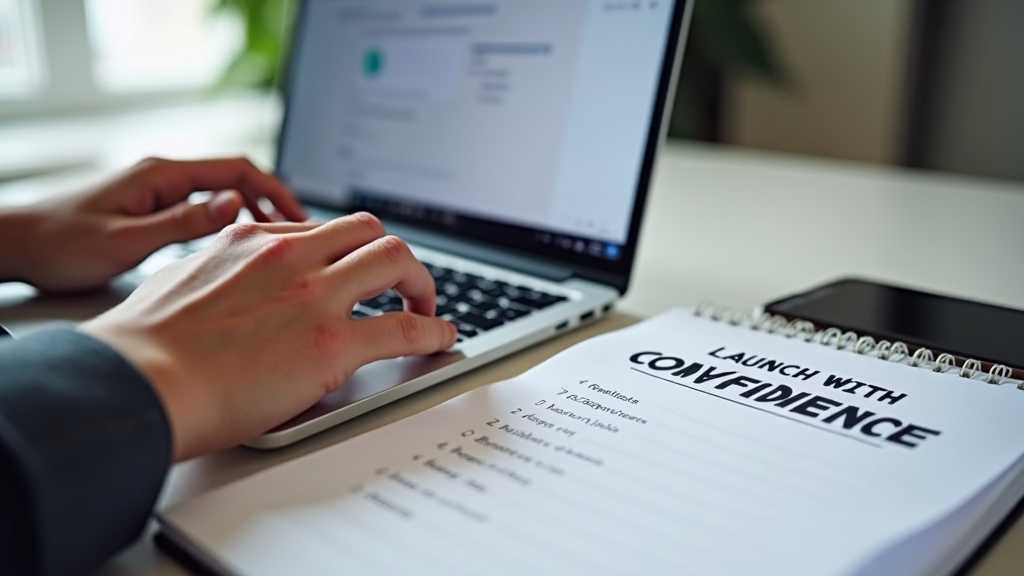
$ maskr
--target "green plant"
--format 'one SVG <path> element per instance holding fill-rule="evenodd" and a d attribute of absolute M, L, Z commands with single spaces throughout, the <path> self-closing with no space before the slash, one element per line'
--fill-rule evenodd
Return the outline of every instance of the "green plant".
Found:
<path fill-rule="evenodd" d="M 765 27 L 757 18 L 753 8 L 760 0 L 697 0 L 694 8 L 692 24 L 670 125 L 670 136 L 716 139 L 719 120 L 718 115 L 722 84 L 730 77 L 752 73 L 774 83 L 784 83 L 785 76 L 773 50 Z M 218 0 L 215 10 L 232 11 L 240 16 L 245 28 L 245 41 L 242 49 L 227 69 L 220 83 L 220 87 L 237 87 L 269 90 L 279 88 L 292 21 L 298 0 Z"/>
<path fill-rule="evenodd" d="M 214 9 L 214 13 L 233 12 L 239 16 L 244 26 L 244 42 L 242 48 L 225 71 L 219 83 L 219 88 L 253 88 L 263 90 L 271 90 L 279 87 L 285 60 L 285 50 L 288 45 L 297 0 L 217 0 Z"/>
<path fill-rule="evenodd" d="M 773 48 L 766 28 L 756 16 L 754 8 L 761 0 L 697 0 L 694 7 L 690 33 L 681 71 L 669 132 L 671 136 L 717 139 L 722 86 L 727 79 L 745 75 L 753 75 L 776 84 L 784 84 L 787 78 Z"/>

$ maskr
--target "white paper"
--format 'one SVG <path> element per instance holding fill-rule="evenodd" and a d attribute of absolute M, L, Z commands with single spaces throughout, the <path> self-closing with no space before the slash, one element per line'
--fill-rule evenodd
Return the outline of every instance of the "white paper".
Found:
<path fill-rule="evenodd" d="M 687 312 L 675 311 L 576 346 L 515 379 L 478 389 L 417 415 L 176 506 L 160 515 L 168 530 L 238 576 L 293 574 L 701 574 L 849 574 L 885 548 L 952 512 L 1019 458 L 1024 446 L 1024 393 L 1013 386 L 994 386 L 693 317 Z M 804 398 L 787 406 L 756 400 L 781 384 Z M 875 413 L 855 426 L 827 417 L 852 405 L 853 416 Z M 879 418 L 890 418 L 872 428 L 879 436 L 866 435 L 858 427 Z M 823 385 L 832 374 L 852 382 L 839 389 Z M 735 374 L 698 382 L 707 369 Z M 690 377 L 672 374 L 701 363 Z M 765 383 L 772 386 L 747 397 L 740 396 Z M 748 377 L 720 389 L 715 387 L 739 376 Z"/>

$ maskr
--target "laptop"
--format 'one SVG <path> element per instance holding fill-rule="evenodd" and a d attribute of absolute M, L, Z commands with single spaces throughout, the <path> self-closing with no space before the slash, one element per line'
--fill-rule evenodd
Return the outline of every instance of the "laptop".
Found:
<path fill-rule="evenodd" d="M 438 294 L 437 314 L 457 324 L 460 341 L 447 353 L 375 362 L 358 370 L 347 383 L 302 414 L 247 443 L 253 448 L 278 448 L 593 320 L 607 313 L 628 287 L 647 189 L 664 128 L 691 2 L 684 0 L 488 0 L 484 1 L 366 0 L 306 0 L 297 15 L 287 79 L 285 114 L 278 144 L 277 173 L 315 218 L 326 220 L 356 211 L 369 211 L 381 218 L 389 232 L 403 238 L 435 278 Z M 357 304 L 351 315 L 358 318 L 402 310 L 402 299 L 390 292 Z"/>

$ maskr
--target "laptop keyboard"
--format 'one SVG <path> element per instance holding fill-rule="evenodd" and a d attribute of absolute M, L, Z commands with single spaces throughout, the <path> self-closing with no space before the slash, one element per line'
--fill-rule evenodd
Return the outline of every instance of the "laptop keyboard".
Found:
<path fill-rule="evenodd" d="M 458 330 L 460 342 L 479 335 L 517 319 L 565 300 L 565 297 L 457 271 L 428 263 L 423 263 L 434 278 L 437 297 L 436 315 L 455 324 Z M 402 299 L 392 289 L 379 296 L 359 302 L 352 312 L 352 318 L 362 318 L 403 309 Z"/>
<path fill-rule="evenodd" d="M 431 264 L 423 263 L 434 278 L 437 297 L 436 315 L 455 324 L 459 334 L 459 342 L 476 336 L 565 300 L 564 296 L 556 295 Z M 403 302 L 400 296 L 391 289 L 380 296 L 357 303 L 351 314 L 353 318 L 364 318 L 390 312 L 403 310 Z M 198 242 L 178 244 L 180 252 L 177 257 L 184 257 L 200 249 L 205 245 Z"/>

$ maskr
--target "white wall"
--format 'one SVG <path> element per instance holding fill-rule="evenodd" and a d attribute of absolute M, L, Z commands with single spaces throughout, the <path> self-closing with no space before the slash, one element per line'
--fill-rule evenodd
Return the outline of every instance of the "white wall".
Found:
<path fill-rule="evenodd" d="M 949 17 L 950 27 L 936 85 L 936 99 L 925 156 L 925 164 L 930 167 L 987 176 L 1024 180 L 1024 63 L 1020 62 L 1024 54 L 1024 2 L 1004 0 L 960 0 L 951 4 Z"/>
<path fill-rule="evenodd" d="M 756 147 L 874 162 L 889 163 L 899 160 L 907 49 L 909 45 L 912 0 L 763 0 L 758 9 L 776 42 L 775 46 L 792 79 L 791 87 L 781 88 L 752 79 L 742 80 L 727 87 L 724 134 L 727 142 Z"/>

